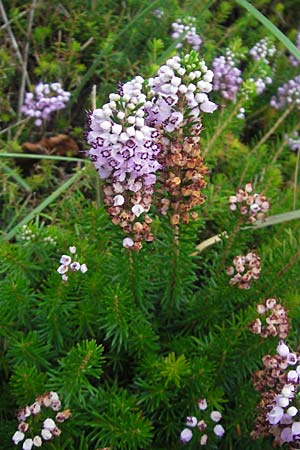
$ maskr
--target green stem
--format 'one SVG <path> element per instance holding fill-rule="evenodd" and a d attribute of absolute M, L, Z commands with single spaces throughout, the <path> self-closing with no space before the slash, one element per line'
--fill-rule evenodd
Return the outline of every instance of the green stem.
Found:
<path fill-rule="evenodd" d="M 271 128 L 259 141 L 254 147 L 247 155 L 247 163 L 246 163 L 240 179 L 239 185 L 241 186 L 244 180 L 244 178 L 251 163 L 252 162 L 250 156 L 254 154 L 258 148 L 264 144 L 268 139 L 277 129 L 293 109 L 295 104 L 291 104 L 289 108 L 286 109 Z"/>

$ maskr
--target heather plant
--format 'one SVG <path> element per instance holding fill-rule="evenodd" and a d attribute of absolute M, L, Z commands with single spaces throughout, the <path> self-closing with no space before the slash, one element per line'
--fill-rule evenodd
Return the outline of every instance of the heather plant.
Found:
<path fill-rule="evenodd" d="M 299 216 L 299 113 L 297 92 L 298 68 L 289 58 L 299 56 L 293 44 L 299 25 L 291 10 L 295 3 L 238 2 L 117 1 L 66 2 L 0 1 L 3 76 L 0 80 L 1 107 L 0 156 L 1 183 L 0 286 L 0 448 L 30 450 L 35 448 L 81 450 L 172 450 L 184 448 L 235 449 L 297 448 L 299 441 Z"/>

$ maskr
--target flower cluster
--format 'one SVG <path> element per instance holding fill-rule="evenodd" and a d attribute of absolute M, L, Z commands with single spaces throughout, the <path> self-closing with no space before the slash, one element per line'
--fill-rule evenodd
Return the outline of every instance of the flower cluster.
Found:
<path fill-rule="evenodd" d="M 158 8 L 158 9 L 153 10 L 152 12 L 153 16 L 158 17 L 156 18 L 160 19 L 164 16 L 164 12 L 163 10 Z"/>
<path fill-rule="evenodd" d="M 110 94 L 110 102 L 89 114 L 89 124 L 91 129 L 87 134 L 87 140 L 92 147 L 89 151 L 89 156 L 94 163 L 100 177 L 106 180 L 104 191 L 104 202 L 114 224 L 120 225 L 127 236 L 123 241 L 124 247 L 139 250 L 142 245 L 142 240 L 153 241 L 153 236 L 150 227 L 152 220 L 149 215 L 156 180 L 161 177 L 164 184 L 172 190 L 175 185 L 181 184 L 181 180 L 172 169 L 175 159 L 178 166 L 186 169 L 185 194 L 186 198 L 195 195 L 203 199 L 202 193 L 195 192 L 204 186 L 203 175 L 206 171 L 200 158 L 198 141 L 201 125 L 195 122 L 202 112 L 211 113 L 217 109 L 217 105 L 209 100 L 208 94 L 212 89 L 213 72 L 207 69 L 204 61 L 200 60 L 196 52 L 192 52 L 184 57 L 175 56 L 160 67 L 155 77 L 145 80 L 137 75 L 132 81 L 119 85 L 119 94 Z M 185 126 L 190 127 L 186 139 L 177 140 L 177 133 L 181 136 Z M 184 212 L 199 203 L 191 200 L 188 207 L 184 207 Z M 164 212 L 166 212 L 169 198 L 165 202 Z M 197 143 L 197 149 L 191 149 Z M 198 168 L 202 169 L 197 176 Z"/>
<path fill-rule="evenodd" d="M 34 403 L 21 409 L 17 413 L 17 418 L 19 422 L 18 429 L 11 438 L 16 446 L 23 441 L 22 450 L 30 450 L 34 447 L 41 447 L 44 441 L 50 441 L 61 434 L 61 430 L 58 428 L 57 423 L 62 423 L 71 417 L 71 412 L 67 409 L 60 412 L 61 404 L 58 394 L 53 391 L 44 394 L 36 398 Z M 42 408 L 46 408 L 56 412 L 55 420 L 48 416 L 48 412 L 46 415 Z M 25 439 L 25 433 L 29 434 L 32 436 Z M 38 424 L 38 421 L 43 424 L 42 425 Z"/>
<path fill-rule="evenodd" d="M 296 67 L 300 64 L 300 60 L 296 58 L 295 57 L 294 55 L 290 55 L 289 57 L 290 63 L 291 61 L 292 66 Z M 300 51 L 300 31 L 298 31 L 296 35 L 296 46 Z"/>
<path fill-rule="evenodd" d="M 60 83 L 57 82 L 48 84 L 40 83 L 36 85 L 33 93 L 29 92 L 26 93 L 24 103 L 22 107 L 22 112 L 29 117 L 35 118 L 34 122 L 36 126 L 41 126 L 43 122 L 49 120 L 52 112 L 65 108 L 71 96 L 70 92 L 64 91 Z"/>
<path fill-rule="evenodd" d="M 254 61 L 258 61 L 262 60 L 267 64 L 269 64 L 269 58 L 274 56 L 276 52 L 276 47 L 272 44 L 269 42 L 268 38 L 264 38 L 257 42 L 254 46 L 254 47 L 249 50 L 249 54 L 250 54 Z"/>
<path fill-rule="evenodd" d="M 24 224 L 21 229 L 18 237 L 25 243 L 34 241 L 38 240 L 47 243 L 47 244 L 56 245 L 56 240 L 52 237 L 44 234 L 42 229 L 36 228 L 35 232 L 25 224 Z"/>
<path fill-rule="evenodd" d="M 216 91 L 220 91 L 220 94 L 226 99 L 234 102 L 236 101 L 236 97 L 239 87 L 243 81 L 241 77 L 241 70 L 235 67 L 234 55 L 228 48 L 225 56 L 215 57 L 212 63 L 212 66 L 214 73 L 213 89 Z"/>
<path fill-rule="evenodd" d="M 246 255 L 241 255 L 234 257 L 233 262 L 233 266 L 227 267 L 226 270 L 227 274 L 231 276 L 234 275 L 230 280 L 230 285 L 237 285 L 241 289 L 249 289 L 251 284 L 251 279 L 255 280 L 259 279 L 261 270 L 260 257 L 253 252 L 251 252 Z"/>
<path fill-rule="evenodd" d="M 268 76 L 264 76 L 266 77 L 253 78 L 249 78 L 249 81 L 255 84 L 256 94 L 259 95 L 263 93 L 268 85 L 272 84 L 272 78 Z"/>
<path fill-rule="evenodd" d="M 289 147 L 292 151 L 296 152 L 300 150 L 300 137 L 298 133 L 298 132 L 295 131 L 292 136 L 287 135 L 285 136 L 286 142 Z"/>
<path fill-rule="evenodd" d="M 201 112 L 208 113 L 213 113 L 218 107 L 216 104 L 210 101 L 207 94 L 212 91 L 212 82 L 214 75 L 213 71 L 209 70 L 204 61 L 200 59 L 196 52 L 192 52 L 182 57 L 175 56 L 167 61 L 158 71 L 156 77 L 148 79 L 149 84 L 154 94 L 159 96 L 159 99 L 150 110 L 150 115 L 149 119 L 156 125 L 163 124 L 165 131 L 170 132 L 174 131 L 179 126 L 183 119 L 183 113 L 187 111 L 193 118 L 199 117 Z M 178 107 L 181 103 L 181 108 Z M 151 119 L 154 118 L 154 123 Z"/>
<path fill-rule="evenodd" d="M 247 183 L 244 189 L 238 189 L 235 195 L 229 197 L 229 207 L 231 211 L 239 211 L 241 215 L 245 217 L 249 223 L 253 223 L 257 220 L 264 220 L 265 215 L 268 211 L 270 207 L 269 201 L 267 199 L 263 194 L 253 193 L 253 188 L 252 183 Z"/>
<path fill-rule="evenodd" d="M 88 269 L 86 264 L 80 264 L 78 261 L 74 260 L 73 262 L 71 256 L 63 254 L 60 259 L 60 264 L 62 264 L 58 267 L 57 271 L 61 276 L 62 274 L 62 278 L 63 282 L 68 280 L 68 275 L 65 274 L 69 271 L 74 272 L 81 271 L 82 273 L 86 273 Z M 75 256 L 74 258 L 76 259 L 76 247 L 74 246 L 70 246 L 69 249 L 70 253 Z"/>
<path fill-rule="evenodd" d="M 299 354 L 290 351 L 289 347 L 281 339 L 277 347 L 277 354 L 274 356 L 267 355 L 263 357 L 264 370 L 255 372 L 253 376 L 253 381 L 255 389 L 261 392 L 261 400 L 258 407 L 259 412 L 255 424 L 255 428 L 252 434 L 252 438 L 258 438 L 272 434 L 274 437 L 274 446 L 293 443 L 299 441 L 300 435 L 300 410 L 298 390 L 300 383 L 300 375 Z"/>
<path fill-rule="evenodd" d="M 270 103 L 271 106 L 277 109 L 282 109 L 289 105 L 295 104 L 298 110 L 300 107 L 300 76 L 297 76 L 293 79 L 288 81 L 282 86 L 278 88 L 277 95 L 272 97 Z"/>
<path fill-rule="evenodd" d="M 152 102 L 147 100 L 143 90 L 145 90 L 145 80 L 138 76 L 131 81 L 124 84 L 119 84 L 119 94 L 109 94 L 110 102 L 90 114 L 89 119 L 91 130 L 87 135 L 88 143 L 92 146 L 89 155 L 99 173 L 100 178 L 106 179 L 107 184 L 104 188 L 104 201 L 114 223 L 122 227 L 125 233 L 133 235 L 134 240 L 130 237 L 122 242 L 125 247 L 140 248 L 142 239 L 149 241 L 153 240 L 149 225 L 152 221 L 147 214 L 151 205 L 153 190 L 153 186 L 156 181 L 156 172 L 161 167 L 158 162 L 157 157 L 161 150 L 161 146 L 158 141 L 159 133 L 157 129 L 147 123 L 145 119 L 146 109 L 152 107 Z"/>
<path fill-rule="evenodd" d="M 181 37 L 183 41 L 185 41 L 190 45 L 193 50 L 198 51 L 202 43 L 202 38 L 196 33 L 196 29 L 195 25 L 196 19 L 190 16 L 182 19 L 177 19 L 176 22 L 172 23 L 172 29 L 173 31 L 171 35 L 173 39 L 177 39 Z M 179 42 L 176 47 L 179 48 L 183 46 L 182 42 Z"/>
<path fill-rule="evenodd" d="M 213 423 L 213 434 L 218 437 L 222 437 L 224 435 L 225 431 L 222 425 L 219 423 L 222 418 L 222 414 L 218 411 L 212 411 L 208 416 L 207 412 L 205 419 L 198 420 L 196 416 L 188 416 L 186 419 L 186 426 L 189 428 L 184 428 L 180 435 L 180 439 L 181 443 L 185 444 L 192 440 L 193 435 L 192 428 L 197 429 L 201 432 L 200 443 L 201 446 L 206 445 L 209 438 L 209 418 Z M 198 401 L 198 406 L 200 411 L 205 411 L 207 408 L 207 402 L 205 398 L 203 398 Z"/>
<path fill-rule="evenodd" d="M 277 304 L 276 298 L 269 298 L 262 304 L 257 305 L 257 311 L 261 318 L 257 318 L 251 323 L 249 327 L 252 332 L 259 335 L 263 338 L 266 338 L 270 336 L 277 336 L 282 339 L 287 338 L 290 328 L 289 320 L 288 319 L 286 310 L 281 304 Z"/>

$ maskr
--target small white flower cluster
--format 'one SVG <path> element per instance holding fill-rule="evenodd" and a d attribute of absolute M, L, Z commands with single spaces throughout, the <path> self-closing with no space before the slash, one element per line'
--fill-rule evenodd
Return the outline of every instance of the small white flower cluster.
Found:
<path fill-rule="evenodd" d="M 159 68 L 156 78 L 149 78 L 149 85 L 155 94 L 159 94 L 162 98 L 161 102 L 166 107 L 174 107 L 178 102 L 180 97 L 184 97 L 186 103 L 192 117 L 198 117 L 200 112 L 213 113 L 218 107 L 216 104 L 210 101 L 207 94 L 212 91 L 212 82 L 214 75 L 213 71 L 209 70 L 204 61 L 199 59 L 196 53 L 191 53 L 182 57 L 176 56 L 166 61 L 166 64 Z M 170 124 L 180 122 L 183 118 L 179 116 L 181 112 L 176 112 L 176 116 L 172 121 L 173 115 L 168 118 Z M 166 131 L 173 131 L 172 127 Z"/>
<path fill-rule="evenodd" d="M 260 258 L 255 252 L 250 252 L 246 255 L 239 255 L 234 257 L 233 262 L 233 266 L 226 267 L 226 273 L 231 276 L 234 275 L 230 280 L 230 285 L 237 285 L 241 289 L 249 289 L 251 286 L 251 281 L 252 279 L 256 280 L 259 279 L 261 270 Z"/>
<path fill-rule="evenodd" d="M 42 241 L 53 245 L 56 245 L 56 240 L 50 236 L 45 236 L 45 233 L 43 233 L 42 228 L 37 228 L 35 232 L 34 232 L 25 224 L 21 227 L 21 231 L 19 237 L 23 242 L 30 242 L 36 240 Z"/>
<path fill-rule="evenodd" d="M 298 133 L 299 132 L 294 132 L 292 136 L 286 135 L 285 136 L 286 142 L 288 146 L 292 151 L 297 152 L 300 150 L 300 137 Z"/>
<path fill-rule="evenodd" d="M 34 403 L 21 409 L 17 413 L 17 418 L 19 422 L 18 429 L 13 435 L 12 440 L 16 446 L 21 442 L 23 442 L 22 446 L 22 450 L 30 450 L 34 447 L 41 447 L 44 441 L 48 441 L 60 435 L 61 431 L 57 426 L 54 420 L 49 417 L 44 420 L 40 430 L 40 434 L 36 434 L 33 438 L 25 438 L 25 433 L 29 431 L 35 434 L 35 430 L 30 430 L 35 426 L 36 422 L 29 424 L 28 421 L 32 418 L 40 415 L 43 407 L 48 408 L 56 412 L 55 420 L 59 423 L 61 423 L 71 417 L 71 413 L 68 409 L 61 412 L 57 412 L 61 409 L 61 403 L 58 394 L 52 391 L 36 398 Z"/>
<path fill-rule="evenodd" d="M 182 19 L 177 19 L 176 22 L 172 23 L 172 29 L 173 31 L 171 35 L 172 38 L 175 39 L 182 37 L 182 40 L 184 40 L 190 45 L 192 49 L 198 51 L 202 43 L 202 38 L 197 34 L 195 25 L 196 19 L 190 16 Z M 180 41 L 176 46 L 176 48 L 180 48 L 184 45 Z"/>
<path fill-rule="evenodd" d="M 268 39 L 269 38 L 266 38 L 262 39 L 254 45 L 254 47 L 249 50 L 249 53 L 252 57 L 254 61 L 258 61 L 262 60 L 267 64 L 269 64 L 269 58 L 273 57 L 276 52 L 276 48 L 273 44 L 272 45 Z"/>
<path fill-rule="evenodd" d="M 266 214 L 269 210 L 270 204 L 266 196 L 262 195 L 264 194 L 253 193 L 253 187 L 252 183 L 247 183 L 244 189 L 238 189 L 235 195 L 229 197 L 229 207 L 231 211 L 239 211 L 242 216 L 247 216 L 247 220 L 249 223 L 253 223 L 257 220 L 264 220 Z"/>
<path fill-rule="evenodd" d="M 186 419 L 186 426 L 190 428 L 184 428 L 180 435 L 180 439 L 181 443 L 185 444 L 192 440 L 193 434 L 191 428 L 195 428 L 197 426 L 201 434 L 200 443 L 201 446 L 206 445 L 208 439 L 208 435 L 206 431 L 208 427 L 207 418 L 206 420 L 202 419 L 198 421 L 197 417 L 193 416 L 188 416 Z M 218 411 L 212 411 L 209 416 L 212 421 L 217 424 L 213 428 L 213 432 L 217 437 L 221 437 L 224 435 L 225 431 L 222 425 L 218 423 L 222 418 L 222 414 Z M 200 411 L 205 411 L 207 408 L 207 402 L 205 398 L 203 398 L 198 401 L 198 406 Z"/>
<path fill-rule="evenodd" d="M 29 241 L 33 240 L 36 236 L 36 235 L 27 225 L 23 225 L 21 231 L 20 235 L 20 239 L 24 241 Z"/>
<path fill-rule="evenodd" d="M 81 264 L 77 261 L 76 260 L 72 261 L 72 257 L 68 255 L 63 254 L 60 259 L 60 261 L 61 265 L 58 267 L 57 272 L 62 275 L 62 279 L 63 281 L 67 281 L 68 280 L 68 276 L 66 274 L 70 269 L 72 273 L 73 272 L 81 271 L 82 273 L 86 273 L 88 269 L 86 264 Z M 69 250 L 72 255 L 76 255 L 76 248 L 75 246 L 71 246 L 70 245 Z"/>

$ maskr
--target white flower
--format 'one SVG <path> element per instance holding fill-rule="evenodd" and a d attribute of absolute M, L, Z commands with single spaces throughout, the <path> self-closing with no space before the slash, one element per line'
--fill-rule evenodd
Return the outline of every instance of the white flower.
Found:
<path fill-rule="evenodd" d="M 215 426 L 213 430 L 216 436 L 221 437 L 224 435 L 225 431 L 222 425 L 219 424 Z"/>
<path fill-rule="evenodd" d="M 31 450 L 33 446 L 33 440 L 30 438 L 29 438 L 25 440 L 22 447 L 23 450 Z"/>
<path fill-rule="evenodd" d="M 76 252 L 76 247 L 75 246 L 71 246 L 70 245 L 69 250 L 71 254 L 75 254 Z"/>
<path fill-rule="evenodd" d="M 200 441 L 200 445 L 206 445 L 208 437 L 207 433 L 206 435 L 205 433 L 203 436 L 202 434 Z"/>
<path fill-rule="evenodd" d="M 132 247 L 134 245 L 134 241 L 130 238 L 127 238 L 123 239 L 123 246 L 126 248 Z"/>
<path fill-rule="evenodd" d="M 35 436 L 33 440 L 33 445 L 36 447 L 41 447 L 42 445 L 42 440 L 40 436 Z"/>
<path fill-rule="evenodd" d="M 80 271 L 83 273 L 86 273 L 88 269 L 86 264 L 82 264 L 80 267 Z"/>
<path fill-rule="evenodd" d="M 132 210 L 132 212 L 136 215 L 134 216 L 139 217 L 145 210 L 143 206 L 141 205 L 137 204 L 133 206 L 131 210 Z"/>
<path fill-rule="evenodd" d="M 277 348 L 277 352 L 280 356 L 285 357 L 287 357 L 289 353 L 289 347 L 281 340 L 278 345 Z"/>
<path fill-rule="evenodd" d="M 210 101 L 209 101 L 202 103 L 200 106 L 201 111 L 208 113 L 212 113 L 219 107 L 216 104 Z"/>
<path fill-rule="evenodd" d="M 116 206 L 120 206 L 124 204 L 125 200 L 123 196 L 121 195 L 116 195 L 113 200 L 114 201 L 113 205 Z"/>
<path fill-rule="evenodd" d="M 70 266 L 65 265 L 61 265 L 57 270 L 58 273 L 62 275 L 66 273 L 68 271 L 69 267 Z"/>
<path fill-rule="evenodd" d="M 76 271 L 80 270 L 80 266 L 81 267 L 79 262 L 75 261 L 74 262 L 70 264 L 70 269 L 75 272 Z"/>
<path fill-rule="evenodd" d="M 212 411 L 210 415 L 210 418 L 215 422 L 219 422 L 221 420 L 222 416 L 222 414 L 218 411 Z"/>
<path fill-rule="evenodd" d="M 200 410 L 206 410 L 207 408 L 207 402 L 205 398 L 201 399 L 199 399 L 197 403 L 198 403 L 198 406 Z"/>
<path fill-rule="evenodd" d="M 34 415 L 38 414 L 41 410 L 41 406 L 39 402 L 36 402 L 34 403 L 30 406 L 30 410 L 33 415 Z"/>
<path fill-rule="evenodd" d="M 52 430 L 57 427 L 56 426 L 56 425 L 53 419 L 49 418 L 47 418 L 43 423 L 44 430 L 45 429 Z"/>
<path fill-rule="evenodd" d="M 192 438 L 192 431 L 190 429 L 186 428 L 181 432 L 180 437 L 180 439 L 182 443 L 186 443 L 190 441 Z"/>
<path fill-rule="evenodd" d="M 192 416 L 188 416 L 186 419 L 186 425 L 190 427 L 195 427 L 197 425 L 198 421 L 196 417 Z"/>
<path fill-rule="evenodd" d="M 296 407 L 292 406 L 288 408 L 286 412 L 289 416 L 293 417 L 298 413 L 298 409 Z"/>
<path fill-rule="evenodd" d="M 62 255 L 60 261 L 61 264 L 64 265 L 68 266 L 71 262 L 71 257 L 67 255 Z"/>
<path fill-rule="evenodd" d="M 41 432 L 42 437 L 44 440 L 48 440 L 52 439 L 52 432 L 51 434 L 50 430 L 46 429 L 42 429 Z"/>
<path fill-rule="evenodd" d="M 68 276 L 64 274 L 62 276 L 62 280 L 65 281 L 69 280 L 68 279 Z"/>
<path fill-rule="evenodd" d="M 15 445 L 16 445 L 24 439 L 25 435 L 23 432 L 17 431 L 16 431 L 13 436 L 12 439 Z"/>
<path fill-rule="evenodd" d="M 299 435 L 300 433 L 300 422 L 294 422 L 292 425 L 292 431 L 293 435 Z"/>

